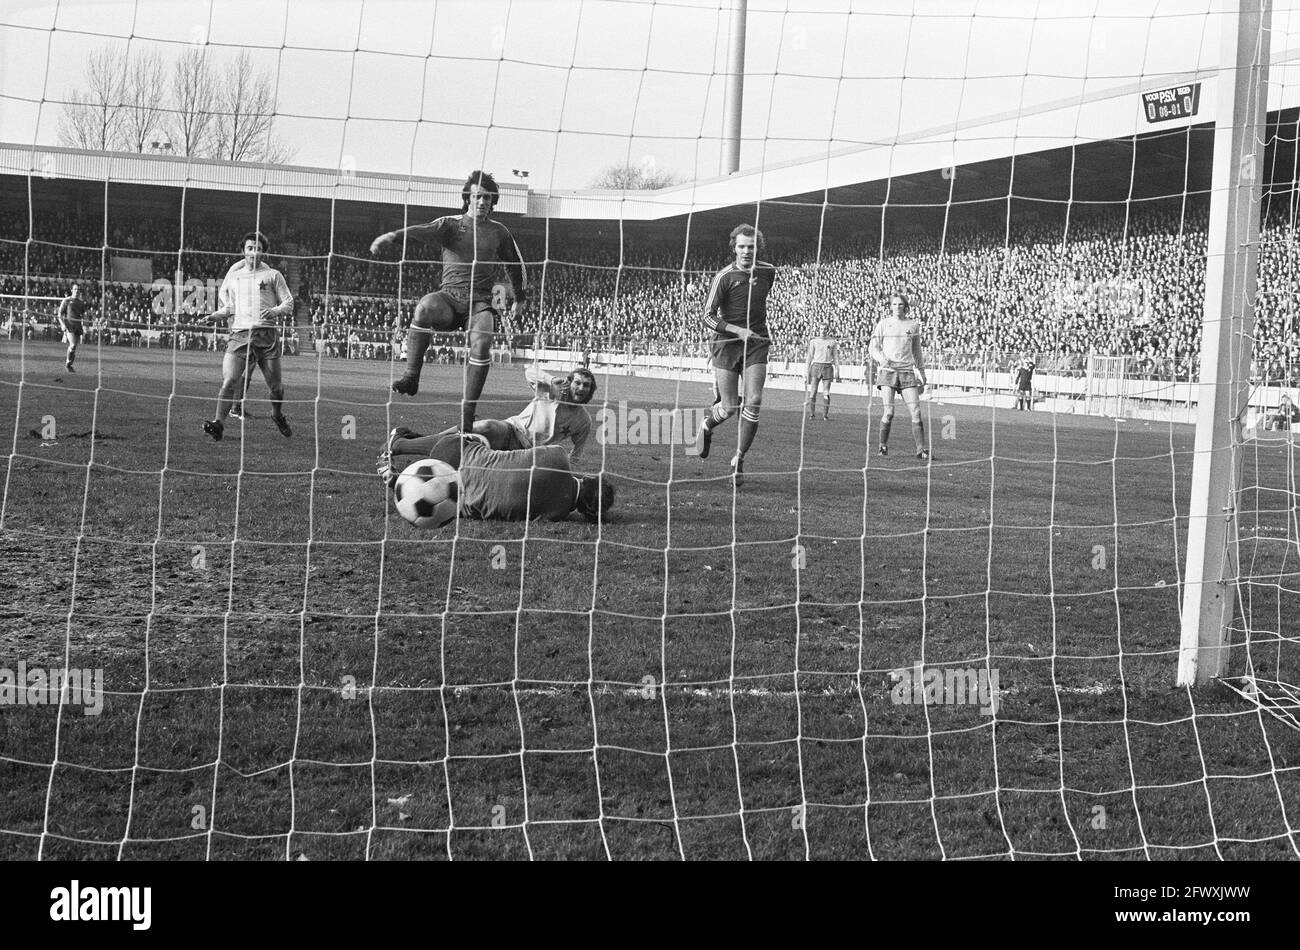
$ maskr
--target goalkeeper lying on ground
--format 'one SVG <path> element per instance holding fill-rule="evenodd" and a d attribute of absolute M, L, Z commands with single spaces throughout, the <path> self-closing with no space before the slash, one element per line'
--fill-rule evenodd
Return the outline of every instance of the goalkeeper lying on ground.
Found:
<path fill-rule="evenodd" d="M 534 395 L 533 400 L 519 414 L 503 420 L 487 419 L 474 421 L 473 432 L 485 436 L 493 449 L 512 450 L 559 444 L 567 440 L 572 443 L 571 460 L 579 459 L 592 430 L 592 420 L 584 405 L 590 402 L 597 389 L 595 375 L 581 366 L 564 375 L 559 375 L 531 366 L 525 369 L 525 378 Z M 455 426 L 429 438 L 435 439 L 459 431 Z"/>
<path fill-rule="evenodd" d="M 564 520 L 575 510 L 592 523 L 605 521 L 614 501 L 614 488 L 600 476 L 572 474 L 568 454 L 560 445 L 508 451 L 491 449 L 484 436 L 455 433 L 434 437 L 405 438 L 399 428 L 390 437 L 388 449 L 381 457 L 380 474 L 390 488 L 399 473 L 414 462 L 435 457 L 458 470 L 459 478 L 456 494 L 462 517 L 507 520 Z"/>

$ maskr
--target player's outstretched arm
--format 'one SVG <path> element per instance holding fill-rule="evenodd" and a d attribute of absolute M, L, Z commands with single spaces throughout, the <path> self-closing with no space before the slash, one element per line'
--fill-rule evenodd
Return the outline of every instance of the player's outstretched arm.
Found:
<path fill-rule="evenodd" d="M 560 398 L 560 391 L 561 381 L 547 372 L 535 366 L 531 365 L 525 368 L 525 377 L 531 388 L 539 395 L 548 395 L 556 399 Z"/>
<path fill-rule="evenodd" d="M 384 233 L 375 238 L 370 247 L 371 255 L 377 255 L 384 246 L 404 238 L 411 238 L 430 241 L 442 245 L 441 233 L 444 226 L 445 218 L 441 218 L 425 224 L 414 225 Z"/>

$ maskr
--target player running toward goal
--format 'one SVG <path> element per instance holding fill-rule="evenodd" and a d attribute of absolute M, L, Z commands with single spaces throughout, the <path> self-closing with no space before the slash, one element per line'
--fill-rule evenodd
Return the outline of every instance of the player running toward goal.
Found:
<path fill-rule="evenodd" d="M 806 399 L 809 422 L 816 418 L 817 395 L 819 386 L 824 383 L 825 387 L 825 401 L 823 419 L 828 421 L 830 404 L 831 383 L 840 381 L 837 349 L 838 343 L 829 333 L 829 327 L 824 327 L 821 335 L 810 341 L 807 357 L 805 381 L 809 389 Z"/>
<path fill-rule="evenodd" d="M 57 316 L 64 340 L 68 346 L 65 362 L 66 369 L 70 372 L 75 373 L 74 365 L 77 349 L 83 334 L 83 319 L 87 304 L 79 295 L 79 285 L 72 284 L 69 296 L 61 301 Z"/>
<path fill-rule="evenodd" d="M 292 312 L 294 299 L 282 274 L 265 263 L 263 258 L 270 248 L 264 234 L 255 231 L 245 235 L 242 241 L 243 259 L 232 266 L 225 277 L 218 295 L 221 305 L 210 318 L 233 317 L 223 365 L 223 382 L 219 392 L 216 418 L 204 423 L 203 430 L 217 442 L 223 439 L 225 420 L 233 404 L 242 398 L 254 365 L 260 369 L 269 390 L 273 419 L 282 435 L 291 436 L 291 428 L 283 412 L 284 389 L 282 384 L 280 325 Z"/>
<path fill-rule="evenodd" d="M 756 434 L 767 372 L 768 355 L 771 342 L 767 325 L 766 302 L 776 276 L 775 268 L 758 257 L 764 246 L 763 234 L 752 225 L 742 224 L 732 230 L 729 242 L 735 261 L 714 276 L 705 308 L 705 325 L 715 333 L 711 345 L 717 400 L 701 424 L 699 433 L 700 459 L 706 459 L 709 455 L 713 429 L 741 410 L 738 449 L 730 464 L 735 487 L 743 485 L 743 462 Z M 740 409 L 741 383 L 745 408 Z"/>
<path fill-rule="evenodd" d="M 881 391 L 884 404 L 878 453 L 887 455 L 888 441 L 894 410 L 895 394 L 901 394 L 909 411 L 917 458 L 929 460 L 920 406 L 920 395 L 926 383 L 919 321 L 909 316 L 910 302 L 902 293 L 894 293 L 890 298 L 890 314 L 877 324 L 870 342 L 870 354 L 877 367 L 876 384 Z"/>
<path fill-rule="evenodd" d="M 441 248 L 442 270 L 441 289 L 420 299 L 406 338 L 407 365 L 404 375 L 392 383 L 392 391 L 414 396 L 419 390 L 419 378 L 432 333 L 469 329 L 461 429 L 471 431 L 478 403 L 488 372 L 496 320 L 492 300 L 498 270 L 503 264 L 514 295 L 515 312 L 525 303 L 525 276 L 520 252 L 507 228 L 489 217 L 500 195 L 494 176 L 482 171 L 473 171 L 462 186 L 463 213 L 379 235 L 371 244 L 370 252 L 377 255 L 382 247 L 405 236 L 426 240 Z"/>

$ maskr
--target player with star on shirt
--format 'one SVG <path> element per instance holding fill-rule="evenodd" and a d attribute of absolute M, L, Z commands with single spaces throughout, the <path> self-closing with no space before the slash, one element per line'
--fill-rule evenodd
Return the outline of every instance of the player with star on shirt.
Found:
<path fill-rule="evenodd" d="M 284 389 L 282 384 L 280 324 L 293 311 L 294 300 L 283 275 L 265 263 L 263 257 L 269 250 L 268 240 L 255 230 L 242 238 L 243 258 L 231 267 L 224 279 L 218 295 L 221 306 L 211 315 L 211 319 L 233 316 L 223 364 L 223 382 L 219 392 L 216 418 L 204 422 L 203 431 L 216 441 L 222 441 L 226 419 L 234 403 L 243 399 L 254 365 L 260 369 L 269 389 L 273 420 L 283 436 L 288 437 L 293 433 L 283 412 Z"/>

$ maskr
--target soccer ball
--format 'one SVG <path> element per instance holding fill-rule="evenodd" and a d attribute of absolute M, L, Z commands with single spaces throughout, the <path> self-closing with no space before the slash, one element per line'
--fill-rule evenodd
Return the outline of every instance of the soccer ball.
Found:
<path fill-rule="evenodd" d="M 454 492 L 456 470 L 444 462 L 434 459 L 425 459 L 411 464 L 398 476 L 394 490 L 397 511 L 406 521 L 419 528 L 438 529 L 455 520 L 457 508 Z"/>

